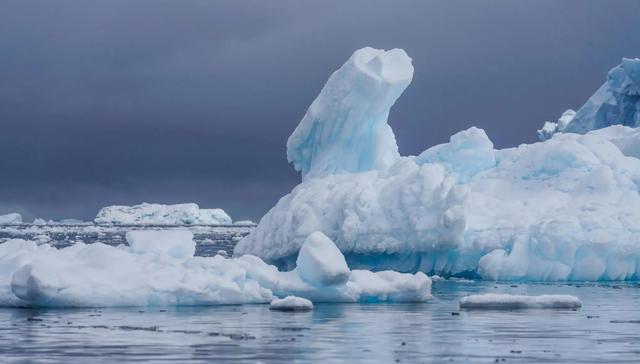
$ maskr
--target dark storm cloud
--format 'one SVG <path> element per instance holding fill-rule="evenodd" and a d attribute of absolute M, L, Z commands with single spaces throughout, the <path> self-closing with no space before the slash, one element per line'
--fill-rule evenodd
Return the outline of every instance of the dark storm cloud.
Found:
<path fill-rule="evenodd" d="M 485 129 L 496 145 L 502 147 L 535 141 L 535 131 L 544 120 L 556 119 L 565 108 L 580 106 L 603 81 L 607 70 L 626 57 L 640 56 L 640 1 L 382 1 L 317 2 L 291 1 L 76 1 L 0 1 L 0 213 L 14 211 L 51 218 L 76 217 L 91 218 L 100 206 L 117 203 L 196 201 L 204 207 L 222 206 L 235 217 L 258 218 L 300 179 L 286 162 L 284 143 L 331 72 L 341 65 L 355 49 L 368 45 L 380 48 L 403 47 L 413 59 L 416 70 L 413 83 L 395 106 L 390 117 L 402 154 L 417 154 L 428 146 L 446 141 L 451 134 L 474 124 Z"/>

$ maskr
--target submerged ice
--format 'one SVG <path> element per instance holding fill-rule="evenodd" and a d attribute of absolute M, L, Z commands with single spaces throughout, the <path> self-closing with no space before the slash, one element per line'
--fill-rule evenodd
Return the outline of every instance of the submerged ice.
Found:
<path fill-rule="evenodd" d="M 289 140 L 287 153 L 290 160 L 303 175 L 303 182 L 282 198 L 262 219 L 256 229 L 236 246 L 235 255 L 254 254 L 281 267 L 294 268 L 296 257 L 310 234 L 318 230 L 334 241 L 352 267 L 435 273 L 442 275 L 470 275 L 503 280 L 619 280 L 640 278 L 640 171 L 640 149 L 638 124 L 638 60 L 624 60 L 622 65 L 610 72 L 608 82 L 577 113 L 567 112 L 560 121 L 565 134 L 549 127 L 547 141 L 497 150 L 483 129 L 473 128 L 454 134 L 448 143 L 432 147 L 417 156 L 399 156 L 392 131 L 385 120 L 390 107 L 411 79 L 413 70 L 409 57 L 397 50 L 387 52 L 366 48 L 355 53 L 342 68 L 332 75 Z M 380 59 L 371 67 L 358 66 L 357 59 L 363 55 Z"/>
<path fill-rule="evenodd" d="M 274 303 L 279 308 L 306 305 L 307 300 L 327 302 L 424 301 L 430 297 L 431 280 L 423 273 L 411 274 L 351 270 L 347 267 L 336 265 L 336 260 L 344 259 L 331 240 L 317 232 L 308 242 L 310 249 L 304 249 L 299 265 L 294 271 L 283 272 L 252 255 L 226 259 L 222 256 L 202 257 L 193 255 L 195 244 L 190 231 L 131 231 L 127 236 L 128 245 L 111 246 L 100 243 L 86 244 L 78 243 L 65 248 L 57 249 L 47 244 L 39 245 L 34 242 L 16 239 L 0 244 L 0 306 L 61 307 L 150 306 L 268 303 L 279 297 L 296 296 L 301 298 Z M 326 251 L 331 253 L 324 258 Z"/>

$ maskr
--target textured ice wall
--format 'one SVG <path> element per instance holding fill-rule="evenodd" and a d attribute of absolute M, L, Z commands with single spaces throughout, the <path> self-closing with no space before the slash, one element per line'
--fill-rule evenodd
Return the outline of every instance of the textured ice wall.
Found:
<path fill-rule="evenodd" d="M 545 140 L 557 132 L 577 133 L 583 134 L 589 131 L 607 127 L 611 125 L 620 125 L 634 127 L 640 127 L 640 59 L 630 59 L 624 58 L 622 63 L 609 71 L 606 82 L 600 87 L 578 111 L 568 110 L 564 113 L 557 123 L 546 122 L 542 129 L 538 131 L 541 140 Z"/>
<path fill-rule="evenodd" d="M 169 205 L 142 203 L 142 204 L 131 206 L 110 206 L 102 208 L 98 213 L 94 221 L 99 224 L 113 224 L 122 225 L 135 224 L 182 225 L 202 224 L 203 225 L 225 225 L 233 223 L 230 217 L 223 209 L 200 209 L 198 205 L 194 203 L 190 203 Z"/>
<path fill-rule="evenodd" d="M 416 157 L 399 157 L 387 167 L 331 174 L 309 175 L 264 216 L 255 230 L 236 245 L 235 254 L 255 254 L 284 268 L 292 268 L 301 245 L 312 232 L 321 231 L 334 241 L 352 267 L 434 273 L 446 275 L 478 275 L 490 279 L 533 280 L 615 280 L 640 278 L 640 185 L 639 130 L 622 126 L 613 126 L 584 134 L 559 133 L 544 142 L 496 151 L 483 129 L 473 128 L 455 134 L 448 143 L 431 147 Z M 337 118 L 331 125 L 338 131 L 344 120 Z M 349 141 L 355 135 L 346 131 L 343 137 Z M 349 150 L 338 146 L 345 159 Z M 325 173 L 332 169 L 323 163 Z"/>
<path fill-rule="evenodd" d="M 399 155 L 394 133 L 387 123 L 389 110 L 411 81 L 413 73 L 412 61 L 403 50 L 397 49 L 386 51 L 366 47 L 356 51 L 342 67 L 333 73 L 287 142 L 287 157 L 297 170 L 302 172 L 303 178 L 310 176 L 320 176 L 340 172 L 353 172 L 386 168 L 398 159 Z"/>

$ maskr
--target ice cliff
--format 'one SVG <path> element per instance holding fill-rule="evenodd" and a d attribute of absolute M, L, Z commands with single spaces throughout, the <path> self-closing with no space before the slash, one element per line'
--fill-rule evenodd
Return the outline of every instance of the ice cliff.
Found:
<path fill-rule="evenodd" d="M 383 51 L 366 48 L 357 52 L 332 75 L 288 142 L 288 158 L 303 175 L 303 182 L 282 198 L 261 220 L 256 229 L 236 245 L 235 255 L 254 254 L 283 268 L 292 268 L 303 243 L 312 232 L 320 231 L 333 240 L 344 255 L 349 266 L 377 270 L 386 269 L 510 280 L 619 280 L 640 278 L 640 159 L 640 132 L 630 127 L 638 125 L 638 60 L 624 60 L 622 65 L 611 71 L 607 83 L 574 115 L 567 113 L 562 121 L 564 133 L 550 132 L 547 141 L 498 150 L 483 130 L 474 127 L 456 134 L 447 143 L 431 147 L 418 156 L 399 156 L 395 138 L 386 120 L 390 107 L 410 81 L 413 70 L 410 58 L 401 50 Z"/>
<path fill-rule="evenodd" d="M 293 295 L 316 302 L 424 301 L 430 298 L 431 280 L 425 275 L 353 270 L 339 263 L 345 260 L 332 241 L 320 233 L 311 234 L 305 242 L 295 271 L 283 272 L 254 256 L 246 255 L 239 258 L 209 257 L 194 256 L 195 243 L 191 232 L 178 230 L 160 231 L 131 231 L 127 235 L 128 245 L 111 246 L 100 243 L 87 244 L 79 243 L 60 249 L 30 241 L 15 239 L 0 244 L 0 306 L 51 307 L 159 306 L 270 303 L 276 298 Z"/>
<path fill-rule="evenodd" d="M 142 203 L 142 204 L 131 206 L 109 206 L 101 209 L 93 221 L 98 224 L 135 225 L 145 224 L 160 225 L 227 225 L 233 223 L 230 217 L 223 209 L 200 209 L 198 205 L 194 203 L 190 203 L 169 205 L 158 204 Z"/>

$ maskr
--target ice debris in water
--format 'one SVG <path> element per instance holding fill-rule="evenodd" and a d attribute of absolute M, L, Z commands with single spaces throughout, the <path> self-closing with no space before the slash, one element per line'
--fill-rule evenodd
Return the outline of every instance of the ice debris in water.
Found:
<path fill-rule="evenodd" d="M 308 311 L 313 310 L 314 307 L 312 302 L 309 300 L 304 298 L 293 296 L 288 296 L 281 299 L 274 299 L 270 304 L 270 310 L 281 311 Z"/>
<path fill-rule="evenodd" d="M 228 214 L 223 209 L 200 209 L 198 205 L 194 203 L 189 203 L 169 205 L 158 204 L 142 203 L 142 204 L 131 206 L 109 206 L 101 209 L 93 221 L 98 224 L 135 225 L 143 224 L 164 225 L 227 225 L 233 223 Z"/>
<path fill-rule="evenodd" d="M 545 281 L 578 280 L 627 280 L 640 278 L 640 231 L 637 227 L 640 216 L 640 130 L 618 124 L 583 134 L 557 133 L 544 142 L 497 150 L 483 130 L 475 127 L 456 133 L 449 142 L 429 148 L 418 156 L 399 156 L 393 133 L 386 121 L 389 109 L 410 80 L 413 69 L 409 58 L 400 50 L 386 52 L 367 48 L 356 52 L 328 81 L 289 140 L 287 157 L 303 175 L 303 182 L 282 198 L 262 219 L 254 231 L 238 243 L 234 255 L 253 254 L 279 266 L 291 269 L 305 240 L 313 231 L 321 231 L 337 245 L 351 268 L 381 269 L 504 280 Z M 617 123 L 636 126 L 637 122 L 638 60 L 625 60 L 622 66 L 610 72 L 608 83 L 577 113 L 566 112 L 559 122 L 569 130 L 579 130 L 572 124 L 593 114 L 623 118 Z M 587 124 L 594 128 L 616 123 L 608 117 L 606 125 L 600 121 Z M 358 61 L 363 56 L 371 61 Z"/>
<path fill-rule="evenodd" d="M 540 140 L 545 140 L 555 133 L 559 132 L 584 134 L 592 130 L 599 129 L 612 125 L 620 125 L 632 127 L 640 127 L 640 59 L 630 59 L 624 58 L 621 64 L 609 71 L 606 82 L 600 87 L 578 111 L 568 110 L 564 113 L 557 123 L 546 122 L 539 132 Z"/>
<path fill-rule="evenodd" d="M 17 213 L 10 213 L 8 214 L 0 215 L 0 225 L 22 224 L 23 220 L 21 215 Z"/>
<path fill-rule="evenodd" d="M 431 281 L 424 273 L 410 274 L 353 270 L 336 269 L 335 259 L 345 259 L 327 238 L 317 234 L 309 240 L 309 259 L 302 259 L 301 264 L 310 263 L 309 267 L 302 265 L 289 272 L 282 272 L 251 254 L 235 258 L 193 256 L 194 243 L 190 232 L 172 230 L 132 232 L 126 235 L 129 245 L 110 246 L 100 243 L 87 244 L 77 243 L 69 247 L 58 249 L 46 244 L 39 245 L 34 242 L 15 239 L 0 244 L 0 306 L 62 307 L 202 305 L 255 303 L 270 303 L 276 298 L 292 295 L 319 302 L 425 301 L 430 297 Z M 316 253 L 333 252 L 325 259 Z"/>
<path fill-rule="evenodd" d="M 517 309 L 540 308 L 573 309 L 581 307 L 582 303 L 577 297 L 570 295 L 539 295 L 535 296 L 525 295 L 497 294 L 489 293 L 487 294 L 480 294 L 463 297 L 460 301 L 460 308 L 467 309 Z"/>

